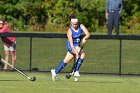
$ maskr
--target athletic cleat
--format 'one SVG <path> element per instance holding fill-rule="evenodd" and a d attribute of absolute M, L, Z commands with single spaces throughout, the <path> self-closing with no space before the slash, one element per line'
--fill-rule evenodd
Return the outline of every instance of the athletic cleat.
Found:
<path fill-rule="evenodd" d="M 76 71 L 74 74 L 74 76 L 80 77 L 79 71 Z"/>
<path fill-rule="evenodd" d="M 70 74 L 73 75 L 74 75 L 75 72 L 74 71 Z"/>
<path fill-rule="evenodd" d="M 56 74 L 54 69 L 51 70 L 52 76 L 52 80 L 55 81 L 56 79 Z"/>

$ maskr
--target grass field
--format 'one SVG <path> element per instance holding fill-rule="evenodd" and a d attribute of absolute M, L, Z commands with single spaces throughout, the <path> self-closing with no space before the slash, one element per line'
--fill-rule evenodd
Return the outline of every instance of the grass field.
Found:
<path fill-rule="evenodd" d="M 140 78 L 135 76 L 122 76 L 108 75 L 82 74 L 78 81 L 76 82 L 74 81 L 74 77 L 71 77 L 69 80 L 65 78 L 65 75 L 68 73 L 60 73 L 57 78 L 57 81 L 52 81 L 51 78 L 51 73 L 47 72 L 48 73 L 41 72 L 43 73 L 39 73 L 35 72 L 31 73 L 25 72 L 27 74 L 32 77 L 32 76 L 36 76 L 37 80 L 33 82 L 28 80 L 18 73 L 16 72 L 0 72 L 0 93 L 139 93 L 140 91 L 139 86 L 140 88 Z"/>
<path fill-rule="evenodd" d="M 66 74 L 62 73 L 59 74 L 57 80 L 55 82 L 51 80 L 51 73 L 47 72 L 32 72 L 34 73 L 24 72 L 26 73 L 30 76 L 36 76 L 37 80 L 34 82 L 32 82 L 25 78 L 23 76 L 16 72 L 0 72 L 0 93 L 139 93 L 140 91 L 139 89 L 140 85 L 140 80 L 139 76 L 122 76 L 114 75 L 92 74 L 82 74 L 78 82 L 74 82 L 74 77 L 68 80 L 65 77 Z M 119 71 L 119 41 L 117 40 L 88 40 L 84 49 L 87 55 L 82 66 L 81 67 L 80 72 L 86 72 L 86 73 L 90 72 L 97 73 L 113 73 L 117 74 Z M 37 68 L 40 70 L 45 70 L 50 71 L 51 69 L 56 67 L 59 62 L 63 59 L 66 53 L 65 43 L 66 39 L 46 38 L 33 38 L 32 47 L 32 63 L 31 67 L 33 68 Z M 140 59 L 139 55 L 140 51 L 139 49 L 140 45 L 139 41 L 130 40 L 132 41 L 123 40 L 122 43 L 122 73 L 125 74 L 140 74 Z M 29 70 L 30 60 L 30 39 L 28 38 L 17 38 L 17 60 L 16 67 L 21 70 Z M 66 68 L 61 71 L 64 72 L 69 72 L 73 63 L 72 61 L 70 64 L 65 67 Z M 1 51 L 0 51 L 3 58 L 4 58 L 3 49 L 2 43 L 0 42 L 1 46 L 0 47 Z"/>

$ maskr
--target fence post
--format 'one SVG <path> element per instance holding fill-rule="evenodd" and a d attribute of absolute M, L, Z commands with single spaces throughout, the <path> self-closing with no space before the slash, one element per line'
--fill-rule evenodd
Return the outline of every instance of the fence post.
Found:
<path fill-rule="evenodd" d="M 122 39 L 120 39 L 120 46 L 119 59 L 119 75 L 120 77 L 122 73 L 121 72 L 122 60 Z"/>
<path fill-rule="evenodd" d="M 32 37 L 30 37 L 30 63 L 29 70 L 31 73 L 32 63 Z"/>

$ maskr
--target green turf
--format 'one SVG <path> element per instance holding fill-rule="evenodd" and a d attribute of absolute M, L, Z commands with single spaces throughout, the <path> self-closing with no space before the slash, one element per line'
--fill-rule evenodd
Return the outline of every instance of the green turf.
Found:
<path fill-rule="evenodd" d="M 85 74 L 81 74 L 81 78 L 80 76 L 78 83 L 74 81 L 74 77 L 71 77 L 69 80 L 65 78 L 66 73 L 60 73 L 57 78 L 57 81 L 52 81 L 51 78 L 51 74 L 49 73 L 32 73 L 24 72 L 27 74 L 32 77 L 32 76 L 36 76 L 37 80 L 33 82 L 28 80 L 18 73 L 16 72 L 0 72 L 0 93 L 139 93 L 140 91 L 139 86 L 140 88 L 140 78 L 135 76 L 121 76 L 105 75 Z"/>
<path fill-rule="evenodd" d="M 31 73 L 25 72 L 30 76 L 36 76 L 37 80 L 34 82 L 32 82 L 28 80 L 18 73 L 16 72 L 0 72 L 0 93 L 139 93 L 140 91 L 139 89 L 140 85 L 140 78 L 137 76 L 115 76 L 111 75 L 83 74 L 82 75 L 78 82 L 74 82 L 74 78 L 72 77 L 71 79 L 67 80 L 65 77 L 66 74 L 59 74 L 56 82 L 51 81 L 51 74 L 49 73 L 41 73 L 34 72 L 36 73 Z M 84 49 L 86 53 L 86 57 L 81 67 L 80 72 L 84 72 L 107 73 L 115 73 L 115 74 L 119 72 L 119 41 L 117 40 L 88 40 L 88 41 L 85 46 Z M 51 70 L 51 69 L 56 67 L 59 62 L 63 59 L 66 53 L 65 43 L 66 39 L 46 38 L 33 38 L 32 57 L 32 68 L 37 68 L 40 70 Z M 139 50 L 140 44 L 138 40 L 130 40 L 132 41 L 127 40 L 123 40 L 122 43 L 122 73 L 127 74 L 140 74 L 140 63 Z M 24 70 L 28 70 L 30 66 L 30 43 L 30 39 L 28 38 L 17 38 L 17 60 L 16 67 L 19 69 Z M 71 67 L 73 64 L 73 59 L 72 62 L 65 67 L 62 71 L 62 72 L 66 71 L 70 71 Z M 2 56 L 4 59 L 3 48 L 2 43 L 0 42 L 1 46 L 0 47 Z"/>

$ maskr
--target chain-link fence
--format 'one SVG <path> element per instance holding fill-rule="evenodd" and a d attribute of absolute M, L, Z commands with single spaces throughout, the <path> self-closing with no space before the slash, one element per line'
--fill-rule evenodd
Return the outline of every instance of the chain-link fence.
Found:
<path fill-rule="evenodd" d="M 102 73 L 117 74 L 121 75 L 122 74 L 140 74 L 140 59 L 139 55 L 140 51 L 139 46 L 140 48 L 140 36 L 126 35 L 115 36 L 115 35 L 111 36 L 103 35 L 91 35 L 90 39 L 87 42 L 84 48 L 85 54 L 86 52 L 86 56 L 82 65 L 80 71 L 86 73 Z M 50 71 L 51 69 L 56 67 L 59 63 L 64 58 L 67 51 L 66 49 L 66 45 L 65 43 L 67 39 L 65 34 L 45 33 L 12 33 L 10 34 L 4 34 L 1 36 L 16 36 L 17 38 L 17 60 L 16 67 L 22 70 L 37 71 Z M 73 59 L 62 71 L 63 72 L 68 72 L 70 71 L 74 61 Z M 1 41 L 1 47 L 0 45 L 2 57 L 4 58 L 3 45 Z"/>

